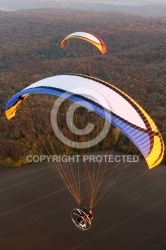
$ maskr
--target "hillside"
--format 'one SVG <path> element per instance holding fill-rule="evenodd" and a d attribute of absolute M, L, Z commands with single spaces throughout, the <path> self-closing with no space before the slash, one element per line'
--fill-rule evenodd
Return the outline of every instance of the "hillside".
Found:
<path fill-rule="evenodd" d="M 40 79 L 58 74 L 66 73 L 70 72 L 75 73 L 89 74 L 100 78 L 110 82 L 124 91 L 137 101 L 152 117 L 166 139 L 166 46 L 165 42 L 166 38 L 166 19 L 158 19 L 148 18 L 127 14 L 121 14 L 113 13 L 84 11 L 62 10 L 41 10 L 29 10 L 10 12 L 0 12 L 0 42 L 1 46 L 0 53 L 0 84 L 1 88 L 0 99 L 0 121 L 1 125 L 0 130 L 1 135 L 0 144 L 2 149 L 1 154 L 1 165 L 5 166 L 12 165 L 13 161 L 18 161 L 23 158 L 29 152 L 34 153 L 36 149 L 32 141 L 28 142 L 19 127 L 18 121 L 23 115 L 21 114 L 10 122 L 6 120 L 4 113 L 4 109 L 8 99 L 13 94 L 32 83 Z M 108 53 L 103 56 L 94 48 L 88 44 L 77 41 L 72 42 L 62 50 L 59 46 L 60 41 L 67 35 L 75 31 L 85 31 L 94 33 L 101 37 L 107 45 L 108 49 Z M 42 115 L 45 111 L 48 115 L 47 105 L 45 106 L 37 99 Z M 37 136 L 36 140 L 40 140 L 40 135 Z M 58 141 L 55 141 L 56 147 L 58 147 Z M 30 128 L 26 125 L 26 129 Z"/>

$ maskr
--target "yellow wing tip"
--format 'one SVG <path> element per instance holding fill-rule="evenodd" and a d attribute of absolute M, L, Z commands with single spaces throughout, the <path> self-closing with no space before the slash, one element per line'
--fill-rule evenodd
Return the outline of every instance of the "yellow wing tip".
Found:
<path fill-rule="evenodd" d="M 153 156 L 151 154 L 146 158 L 145 158 L 148 165 L 149 169 L 151 169 L 160 165 L 162 162 L 164 155 L 164 150 L 163 153 L 157 158 L 159 159 L 155 159 L 151 157 Z"/>
<path fill-rule="evenodd" d="M 5 113 L 7 119 L 9 120 L 14 117 L 16 112 L 14 112 L 10 109 L 8 110 L 6 110 Z"/>
<path fill-rule="evenodd" d="M 60 43 L 60 48 L 63 48 L 64 47 L 67 40 L 65 39 L 61 41 L 63 42 Z"/>

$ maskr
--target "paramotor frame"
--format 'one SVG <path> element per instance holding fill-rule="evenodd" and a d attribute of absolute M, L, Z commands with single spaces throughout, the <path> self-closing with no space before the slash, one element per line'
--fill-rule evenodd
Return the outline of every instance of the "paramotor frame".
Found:
<path fill-rule="evenodd" d="M 76 227 L 82 231 L 86 231 L 90 229 L 91 225 L 91 221 L 86 213 L 87 212 L 85 212 L 82 210 L 78 208 L 74 208 L 71 212 L 71 218 Z M 81 226 L 81 225 L 78 219 L 81 218 L 85 224 L 86 225 L 85 227 Z"/>

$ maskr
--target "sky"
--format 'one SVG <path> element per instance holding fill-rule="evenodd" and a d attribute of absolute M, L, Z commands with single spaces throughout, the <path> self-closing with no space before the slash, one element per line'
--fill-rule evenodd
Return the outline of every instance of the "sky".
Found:
<path fill-rule="evenodd" d="M 142 5 L 147 4 L 145 5 L 150 4 L 161 4 L 159 3 L 164 4 L 162 3 L 166 4 L 166 0 L 90 0 L 93 2 L 107 3 L 119 5 Z M 86 1 L 86 2 L 89 0 L 84 0 L 82 1 Z M 81 0 L 77 0 L 77 1 L 81 1 Z"/>
<path fill-rule="evenodd" d="M 131 3 L 131 4 L 138 3 L 142 2 L 143 4 L 152 3 L 165 3 L 166 5 L 166 0 L 139 0 L 141 1 L 137 0 L 76 0 L 74 1 L 81 2 L 92 2 L 96 3 L 94 2 L 107 3 L 114 3 L 114 5 L 117 1 L 117 3 L 120 2 L 126 5 L 126 4 Z M 73 1 L 71 0 L 30 0 L 29 2 L 35 3 L 40 2 L 46 2 L 44 3 L 51 2 L 62 2 Z M 25 0 L 0 0 L 0 4 L 3 4 L 4 6 L 5 2 L 7 4 L 11 4 L 12 2 L 12 4 L 20 2 L 21 3 L 25 2 Z"/>
<path fill-rule="evenodd" d="M 30 8 L 51 7 L 51 6 L 55 7 L 55 5 L 62 3 L 69 3 L 73 4 L 73 2 L 77 3 L 81 2 L 88 3 L 108 3 L 116 5 L 133 6 L 147 5 L 162 4 L 166 5 L 166 0 L 0 0 L 0 8 L 1 10 L 4 6 L 5 7 L 8 9 L 12 9 L 27 8 L 27 7 Z"/>
<path fill-rule="evenodd" d="M 166 3 L 166 0 L 139 0 L 141 1 L 135 0 L 91 0 L 94 2 L 98 2 L 105 3 L 103 2 L 108 3 L 113 3 L 111 2 L 115 3 L 118 2 L 116 3 L 120 2 L 125 4 L 125 5 L 129 3 L 134 3 L 132 4 L 137 3 L 143 2 L 141 3 L 145 4 L 149 3 Z M 90 1 L 88 0 L 82 0 L 85 1 Z M 81 0 L 77 0 L 79 1 Z"/>

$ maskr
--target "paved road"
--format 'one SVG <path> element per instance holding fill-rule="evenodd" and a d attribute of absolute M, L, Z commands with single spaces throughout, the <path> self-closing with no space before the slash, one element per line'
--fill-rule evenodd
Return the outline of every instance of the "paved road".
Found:
<path fill-rule="evenodd" d="M 5 250 L 94 250 L 162 250 L 166 249 L 166 167 L 162 166 L 147 172 L 146 165 L 140 162 L 129 167 L 112 187 L 99 205 L 94 210 L 94 221 L 91 229 L 86 232 L 82 232 L 75 228 L 70 219 L 70 211 L 75 207 L 75 203 L 72 198 L 59 179 L 49 164 L 32 165 L 2 173 L 0 175 L 0 249 Z"/>

